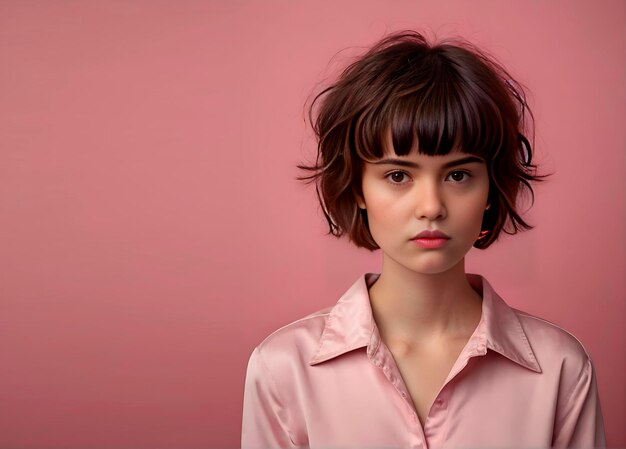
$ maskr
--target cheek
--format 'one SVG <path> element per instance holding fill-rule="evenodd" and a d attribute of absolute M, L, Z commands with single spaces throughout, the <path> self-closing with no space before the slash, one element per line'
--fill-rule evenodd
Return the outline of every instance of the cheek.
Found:
<path fill-rule="evenodd" d="M 482 217 L 483 216 L 487 206 L 489 191 L 489 182 L 486 176 L 478 182 L 465 196 L 463 202 L 468 216 L 477 217 Z"/>
<path fill-rule="evenodd" d="M 367 209 L 367 215 L 371 232 L 375 234 L 377 230 L 391 227 L 398 220 L 394 220 L 394 213 L 390 211 L 393 209 L 393 205 L 387 203 L 375 202 L 369 202 Z"/>
<path fill-rule="evenodd" d="M 467 223 L 471 223 L 473 228 L 476 228 L 479 232 L 481 227 L 485 211 L 486 205 L 486 196 L 484 199 L 482 197 L 478 198 L 472 199 L 464 203 L 464 210 L 463 214 L 464 218 Z"/>
<path fill-rule="evenodd" d="M 393 210 L 397 207 L 397 199 L 390 195 L 382 189 L 378 188 L 375 182 L 364 182 L 363 189 L 363 199 L 364 197 L 368 218 L 372 221 L 384 221 L 388 215 L 393 214 Z"/>
<path fill-rule="evenodd" d="M 405 214 L 400 202 L 396 199 L 385 198 L 385 196 L 377 195 L 373 197 L 371 195 L 366 201 L 367 205 L 366 212 L 368 220 L 370 233 L 376 242 L 381 246 L 385 246 L 389 239 L 398 234 L 402 226 L 406 221 Z"/>
<path fill-rule="evenodd" d="M 375 197 L 370 199 L 367 203 L 367 212 L 370 223 L 379 223 L 386 227 L 396 227 L 403 223 L 407 218 L 411 216 L 411 209 L 407 205 L 405 201 L 400 200 L 395 196 L 378 195 Z"/>

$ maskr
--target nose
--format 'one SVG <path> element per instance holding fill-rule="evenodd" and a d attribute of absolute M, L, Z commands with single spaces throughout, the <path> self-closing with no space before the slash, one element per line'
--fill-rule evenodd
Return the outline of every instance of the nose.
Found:
<path fill-rule="evenodd" d="M 416 186 L 417 190 L 415 198 L 415 216 L 420 220 L 425 219 L 431 221 L 441 220 L 446 217 L 447 213 L 445 202 L 439 187 L 435 182 L 423 182 L 420 186 Z"/>

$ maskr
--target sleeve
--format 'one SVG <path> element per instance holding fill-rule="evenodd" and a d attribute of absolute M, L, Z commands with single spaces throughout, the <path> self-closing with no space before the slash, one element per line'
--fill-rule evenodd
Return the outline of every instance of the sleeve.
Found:
<path fill-rule="evenodd" d="M 265 449 L 292 448 L 297 447 L 289 431 L 289 414 L 278 396 L 274 383 L 257 347 L 251 355 L 248 365 L 245 383 L 242 428 L 242 438 L 241 443 L 243 449 Z"/>
<path fill-rule="evenodd" d="M 553 448 L 577 448 L 581 449 L 594 448 L 606 448 L 605 434 L 603 420 L 597 388 L 595 372 L 591 361 L 588 357 L 584 367 L 562 407 L 558 409 L 553 438 Z"/>

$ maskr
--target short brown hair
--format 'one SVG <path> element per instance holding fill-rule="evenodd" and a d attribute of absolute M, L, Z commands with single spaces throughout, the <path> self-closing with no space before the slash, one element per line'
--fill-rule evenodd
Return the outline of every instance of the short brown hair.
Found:
<path fill-rule="evenodd" d="M 467 42 L 461 41 L 445 41 L 432 45 L 418 32 L 404 31 L 387 36 L 345 69 L 336 81 L 314 97 L 309 109 L 309 116 L 318 141 L 318 151 L 316 164 L 298 166 L 307 173 L 298 179 L 315 182 L 317 195 L 329 226 L 329 233 L 338 237 L 345 234 L 358 246 L 373 250 L 378 248 L 368 229 L 366 211 L 358 208 L 356 196 L 361 195 L 361 178 L 363 162 L 383 158 L 384 143 L 390 131 L 395 153 L 400 156 L 408 155 L 417 139 L 420 154 L 445 155 L 456 149 L 482 157 L 486 162 L 490 184 L 488 203 L 490 207 L 484 214 L 481 236 L 473 246 L 483 250 L 497 240 L 501 230 L 510 235 L 533 227 L 522 219 L 517 209 L 517 200 L 522 189 L 526 189 L 534 202 L 531 181 L 541 181 L 545 175 L 537 175 L 532 159 L 532 113 L 527 103 L 523 89 L 500 64 Z M 511 222 L 512 230 L 505 230 L 506 221 Z"/>

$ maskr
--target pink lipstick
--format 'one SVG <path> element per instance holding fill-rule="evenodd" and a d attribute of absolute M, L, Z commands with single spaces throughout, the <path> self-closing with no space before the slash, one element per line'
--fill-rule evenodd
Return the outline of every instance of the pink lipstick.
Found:
<path fill-rule="evenodd" d="M 444 246 L 446 242 L 451 238 L 441 231 L 436 230 L 432 231 L 426 230 L 421 232 L 411 239 L 413 241 L 420 246 L 424 248 L 431 249 L 435 249 Z"/>

